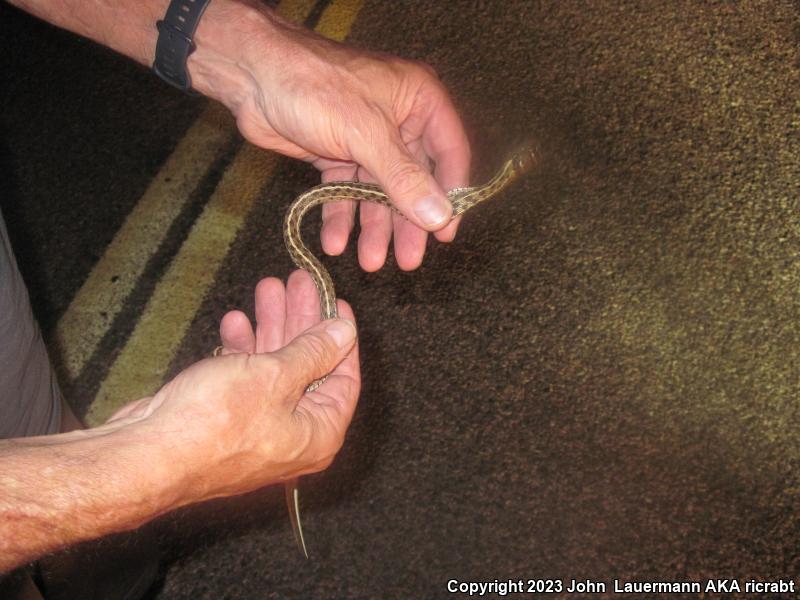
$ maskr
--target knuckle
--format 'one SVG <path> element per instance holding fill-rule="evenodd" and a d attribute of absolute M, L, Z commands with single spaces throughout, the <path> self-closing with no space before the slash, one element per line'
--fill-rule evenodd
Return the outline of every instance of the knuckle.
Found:
<path fill-rule="evenodd" d="M 432 78 L 439 82 L 439 76 L 435 68 L 431 65 L 426 62 L 419 60 L 413 62 L 419 70 L 422 71 L 427 78 Z"/>
<path fill-rule="evenodd" d="M 393 70 L 399 75 L 409 77 L 414 80 L 438 79 L 437 73 L 431 65 L 422 60 L 410 58 L 390 57 L 386 61 Z"/>
<path fill-rule="evenodd" d="M 283 369 L 280 359 L 273 355 L 264 356 L 264 360 L 260 361 L 258 367 L 258 371 L 262 378 L 266 379 L 268 381 L 275 381 L 280 375 Z"/>
<path fill-rule="evenodd" d="M 316 373 L 324 369 L 332 361 L 332 351 L 326 342 L 319 334 L 306 334 L 301 341 L 288 353 L 280 353 L 276 358 L 276 362 L 279 366 L 278 370 L 286 377 L 290 377 L 292 383 L 296 386 L 306 386 L 309 382 L 309 372 Z"/>
<path fill-rule="evenodd" d="M 387 176 L 394 194 L 403 196 L 418 192 L 420 187 L 425 183 L 425 176 L 420 166 L 415 164 L 409 160 L 398 159 L 389 164 L 387 171 Z"/>
<path fill-rule="evenodd" d="M 306 346 L 310 362 L 321 367 L 326 367 L 332 361 L 333 355 L 333 351 L 331 346 L 326 339 L 315 333 L 308 336 L 307 342 Z"/>

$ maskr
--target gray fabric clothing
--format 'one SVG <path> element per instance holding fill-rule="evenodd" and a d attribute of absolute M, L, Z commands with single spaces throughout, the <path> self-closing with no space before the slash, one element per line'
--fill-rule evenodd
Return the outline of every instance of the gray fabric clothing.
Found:
<path fill-rule="evenodd" d="M 39 327 L 33 316 L 28 294 L 15 260 L 4 221 L 0 213 L 0 439 L 50 434 L 59 432 L 61 413 L 61 393 L 44 344 Z"/>

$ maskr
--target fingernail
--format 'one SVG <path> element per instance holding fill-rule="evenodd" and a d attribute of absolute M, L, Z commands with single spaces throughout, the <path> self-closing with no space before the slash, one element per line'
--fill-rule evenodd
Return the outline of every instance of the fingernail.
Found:
<path fill-rule="evenodd" d="M 446 223 L 452 216 L 452 207 L 446 200 L 432 196 L 428 196 L 418 201 L 414 207 L 414 211 L 421 221 L 428 226 L 433 227 Z"/>
<path fill-rule="evenodd" d="M 354 325 L 351 321 L 344 319 L 337 319 L 332 322 L 325 330 L 327 334 L 331 336 L 339 347 L 343 348 L 350 344 L 356 336 L 356 330 Z"/>

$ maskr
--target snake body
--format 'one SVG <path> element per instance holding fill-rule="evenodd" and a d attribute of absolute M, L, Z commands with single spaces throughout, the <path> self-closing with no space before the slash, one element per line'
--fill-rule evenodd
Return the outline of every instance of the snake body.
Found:
<path fill-rule="evenodd" d="M 296 266 L 307 271 L 310 275 L 317 289 L 320 301 L 320 315 L 322 320 L 338 317 L 334 284 L 327 270 L 306 246 L 301 237 L 301 221 L 309 210 L 325 203 L 346 200 L 374 202 L 386 206 L 399 213 L 388 197 L 379 186 L 373 184 L 342 181 L 323 184 L 310 189 L 297 197 L 287 210 L 284 223 L 284 241 L 289 254 Z M 452 207 L 452 218 L 461 215 L 478 204 L 496 195 L 535 166 L 539 157 L 531 145 L 525 145 L 512 154 L 488 182 L 481 186 L 452 189 L 447 195 Z M 297 545 L 307 558 L 307 553 L 303 536 L 299 513 L 297 478 L 285 483 L 287 504 Z M 306 391 L 312 392 L 324 382 L 324 378 L 310 383 Z"/>

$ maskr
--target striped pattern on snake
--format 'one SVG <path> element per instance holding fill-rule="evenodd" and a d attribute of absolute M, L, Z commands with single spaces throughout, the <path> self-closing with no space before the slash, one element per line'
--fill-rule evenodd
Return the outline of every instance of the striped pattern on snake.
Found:
<path fill-rule="evenodd" d="M 321 320 L 337 318 L 336 296 L 333 282 L 327 270 L 302 241 L 300 226 L 303 218 L 311 208 L 325 203 L 346 200 L 378 202 L 398 212 L 379 185 L 351 182 L 333 182 L 314 187 L 299 196 L 287 210 L 284 223 L 284 239 L 286 247 L 293 261 L 298 268 L 304 269 L 310 274 L 319 294 Z M 460 215 L 497 194 L 523 175 L 531 171 L 538 161 L 538 155 L 532 145 L 524 145 L 506 160 L 491 180 L 480 186 L 452 189 L 447 195 L 453 207 L 452 218 Z M 308 557 L 300 521 L 297 479 L 285 482 L 286 501 L 297 546 L 304 555 Z M 307 392 L 314 391 L 325 381 L 324 377 L 308 385 Z"/>

